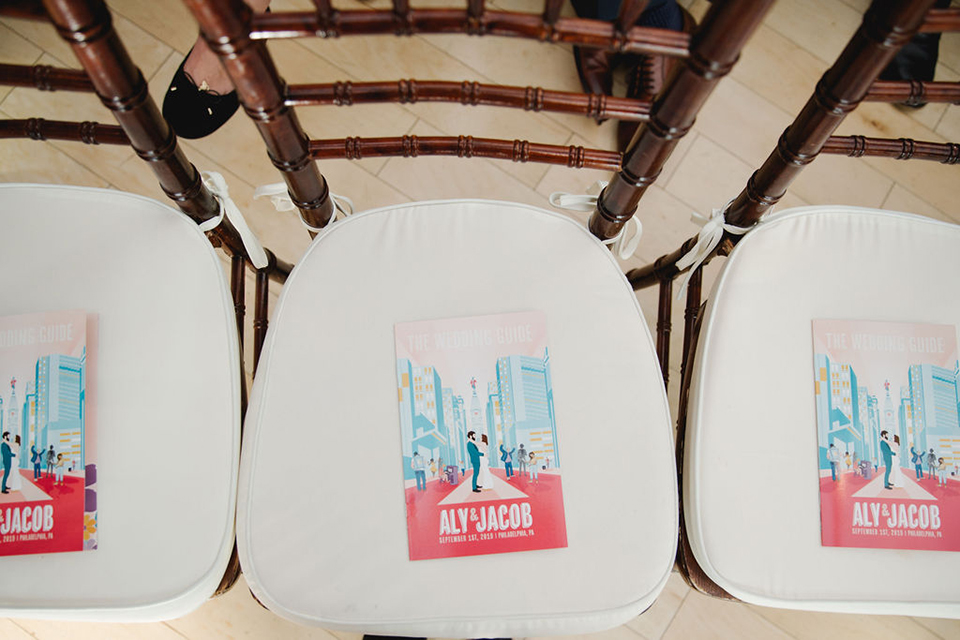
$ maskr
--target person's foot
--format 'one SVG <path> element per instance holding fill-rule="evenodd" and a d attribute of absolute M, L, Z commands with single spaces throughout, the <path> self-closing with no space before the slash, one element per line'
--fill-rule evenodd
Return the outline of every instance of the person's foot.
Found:
<path fill-rule="evenodd" d="M 472 491 L 476 493 L 480 493 L 482 491 L 479 489 L 473 489 Z"/>
<path fill-rule="evenodd" d="M 183 67 L 185 72 L 195 81 L 200 89 L 223 95 L 232 92 L 234 88 L 226 72 L 215 53 L 210 49 L 202 37 L 198 37 L 193 47 L 186 57 Z"/>
<path fill-rule="evenodd" d="M 237 94 L 219 61 L 203 40 L 199 39 L 177 71 L 165 95 L 162 111 L 165 118 L 180 138 L 197 139 L 211 134 L 228 121 L 238 109 L 239 105 Z"/>

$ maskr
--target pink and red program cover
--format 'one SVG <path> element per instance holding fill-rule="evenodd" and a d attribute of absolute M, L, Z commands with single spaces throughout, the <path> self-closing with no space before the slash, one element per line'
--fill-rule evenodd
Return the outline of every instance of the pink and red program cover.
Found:
<path fill-rule="evenodd" d="M 0 556 L 89 550 L 97 547 L 95 400 L 96 317 L 83 311 L 73 310 L 0 317 L 0 380 L 10 385 L 0 398 Z"/>
<path fill-rule="evenodd" d="M 404 486 L 410 559 L 416 560 L 555 548 L 567 546 L 561 482 L 562 460 L 554 411 L 550 355 L 547 341 L 546 318 L 542 311 L 401 323 L 395 326 L 398 392 Z"/>
<path fill-rule="evenodd" d="M 813 320 L 813 329 L 822 545 L 827 546 L 960 551 L 960 421 L 956 328 L 946 325 L 840 320 Z"/>

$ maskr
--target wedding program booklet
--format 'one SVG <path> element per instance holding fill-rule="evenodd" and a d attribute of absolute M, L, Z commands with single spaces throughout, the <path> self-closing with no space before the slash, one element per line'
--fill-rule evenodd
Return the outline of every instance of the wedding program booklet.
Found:
<path fill-rule="evenodd" d="M 960 427 L 956 327 L 946 325 L 819 319 L 813 321 L 814 364 L 822 544 L 826 546 L 960 551 Z"/>
<path fill-rule="evenodd" d="M 94 367 L 97 325 L 95 316 L 78 309 L 16 316 L 0 317 L 0 378 L 6 391 L 0 392 L 0 536 L 0 556 L 89 550 L 97 547 L 96 460 L 94 408 Z"/>
<path fill-rule="evenodd" d="M 554 412 L 553 392 L 545 313 L 527 312 L 402 323 L 395 325 L 399 415 L 410 560 L 416 560 L 567 547 L 561 483 L 562 458 Z"/>

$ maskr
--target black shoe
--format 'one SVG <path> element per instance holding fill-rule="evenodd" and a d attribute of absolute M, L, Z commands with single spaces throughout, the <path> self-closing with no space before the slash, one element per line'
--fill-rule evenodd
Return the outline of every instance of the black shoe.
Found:
<path fill-rule="evenodd" d="M 482 492 L 481 491 L 480 489 L 474 489 L 471 491 L 478 493 Z"/>
<path fill-rule="evenodd" d="M 235 90 L 225 94 L 200 89 L 184 69 L 184 65 L 190 54 L 189 52 L 179 67 L 165 95 L 162 110 L 163 115 L 179 137 L 187 139 L 198 139 L 211 134 L 228 121 L 239 108 L 239 100 Z"/>

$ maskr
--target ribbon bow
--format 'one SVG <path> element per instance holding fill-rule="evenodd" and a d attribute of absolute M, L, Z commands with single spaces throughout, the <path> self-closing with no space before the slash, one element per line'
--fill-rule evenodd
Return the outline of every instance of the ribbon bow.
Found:
<path fill-rule="evenodd" d="M 555 192 L 550 195 L 549 202 L 557 208 L 581 212 L 593 212 L 596 208 L 597 201 L 604 188 L 609 184 L 605 181 L 597 181 L 586 190 L 586 194 L 572 194 L 565 192 Z M 635 252 L 642 235 L 642 224 L 634 215 L 615 237 L 602 241 L 603 244 L 608 246 L 613 245 L 613 251 L 623 260 L 629 259 Z M 634 233 L 628 239 L 626 231 L 632 221 Z"/>
<path fill-rule="evenodd" d="M 293 211 L 297 208 L 290 197 L 285 183 L 275 183 L 266 185 L 260 185 L 254 190 L 253 198 L 269 197 L 274 208 L 279 212 Z M 330 196 L 334 206 L 334 213 L 327 225 L 322 228 L 314 227 L 305 222 L 300 214 L 300 220 L 304 227 L 312 232 L 317 233 L 329 228 L 336 220 L 339 212 L 344 217 L 354 214 L 354 203 L 349 197 L 337 195 L 331 192 Z"/>
<path fill-rule="evenodd" d="M 720 209 L 713 209 L 709 219 L 695 212 L 691 215 L 691 221 L 695 222 L 702 227 L 695 246 L 677 261 L 676 266 L 681 271 L 689 267 L 689 271 L 683 281 L 678 291 L 678 299 L 682 296 L 692 275 L 713 251 L 722 239 L 725 231 L 735 235 L 742 235 L 749 231 L 750 227 L 739 227 L 725 223 L 725 212 L 733 201 L 731 200 Z"/>
<path fill-rule="evenodd" d="M 250 228 L 239 209 L 229 195 L 229 190 L 226 182 L 222 175 L 216 172 L 202 172 L 201 176 L 204 183 L 216 198 L 220 204 L 218 216 L 198 225 L 201 231 L 206 232 L 216 228 L 226 216 L 238 233 L 248 256 L 255 268 L 262 269 L 268 265 L 267 255 L 259 240 Z"/>

